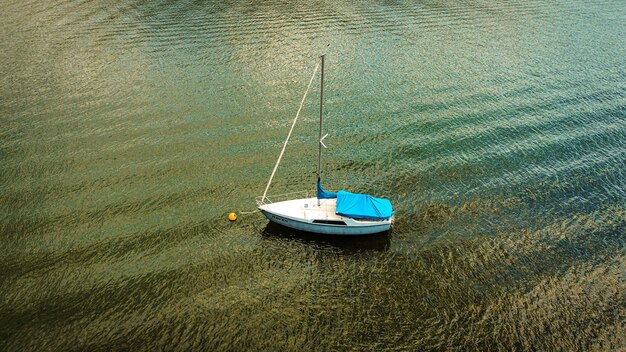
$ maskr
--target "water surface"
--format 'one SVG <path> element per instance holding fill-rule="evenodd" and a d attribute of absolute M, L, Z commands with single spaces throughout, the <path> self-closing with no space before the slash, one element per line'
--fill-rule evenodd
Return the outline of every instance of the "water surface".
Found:
<path fill-rule="evenodd" d="M 0 49 L 0 252 L 0 350 L 445 350 L 618 350 L 626 347 L 626 43 L 626 8 L 623 1 L 477 1 L 297 2 L 125 1 L 7 1 L 0 5 L 3 27 Z M 391 233 L 354 240 L 305 235 L 269 225 L 254 209 L 254 197 L 262 193 L 318 57 L 327 53 L 325 99 L 327 146 L 324 156 L 324 187 L 370 193 L 392 199 L 398 219 Z M 315 189 L 318 84 L 317 79 L 269 193 Z M 225 215 L 237 211 L 240 220 L 229 224 Z"/>

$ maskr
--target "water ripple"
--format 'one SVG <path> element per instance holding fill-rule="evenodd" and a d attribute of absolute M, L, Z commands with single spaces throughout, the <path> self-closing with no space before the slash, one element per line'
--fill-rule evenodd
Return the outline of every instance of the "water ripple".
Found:
<path fill-rule="evenodd" d="M 396 1 L 384 3 L 321 2 L 120 1 L 113 3 L 84 0 L 3 3 L 4 39 L 0 44 L 0 263 L 0 350 L 429 350 L 618 350 L 624 346 L 624 300 L 626 161 L 624 8 L 622 0 L 597 3 Z M 330 134 L 324 156 L 325 187 L 367 192 L 392 198 L 397 218 L 392 233 L 357 240 L 321 238 L 270 226 L 254 209 L 254 198 L 263 190 L 317 57 L 328 53 L 325 82 L 325 128 Z M 319 88 L 316 80 L 270 192 L 296 191 L 314 186 Z M 240 214 L 236 223 L 225 220 L 231 210 Z"/>

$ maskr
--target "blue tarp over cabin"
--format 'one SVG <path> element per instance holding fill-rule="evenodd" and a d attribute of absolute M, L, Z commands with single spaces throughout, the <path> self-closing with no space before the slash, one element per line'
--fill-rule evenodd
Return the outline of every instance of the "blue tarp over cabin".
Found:
<path fill-rule="evenodd" d="M 388 199 L 378 198 L 365 194 L 356 194 L 341 190 L 337 194 L 337 199 L 336 214 L 356 219 L 383 220 L 390 218 L 393 214 L 392 204 Z"/>

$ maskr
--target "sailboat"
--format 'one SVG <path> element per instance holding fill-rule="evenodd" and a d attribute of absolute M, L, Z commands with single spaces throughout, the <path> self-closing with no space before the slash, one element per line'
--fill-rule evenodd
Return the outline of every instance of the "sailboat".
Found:
<path fill-rule="evenodd" d="M 320 64 L 317 65 L 312 76 L 279 157 L 262 196 L 257 197 L 257 207 L 269 221 L 291 228 L 308 232 L 333 235 L 361 235 L 378 233 L 390 230 L 394 220 L 394 212 L 390 201 L 383 198 L 377 198 L 367 194 L 357 194 L 342 190 L 335 192 L 330 192 L 324 189 L 321 182 L 321 167 L 322 147 L 326 147 L 323 141 L 327 135 L 323 135 L 323 96 L 324 74 L 324 54 L 321 59 L 319 135 L 316 192 L 315 197 L 306 197 L 275 202 L 267 196 L 267 192 L 280 162 L 307 95 Z"/>

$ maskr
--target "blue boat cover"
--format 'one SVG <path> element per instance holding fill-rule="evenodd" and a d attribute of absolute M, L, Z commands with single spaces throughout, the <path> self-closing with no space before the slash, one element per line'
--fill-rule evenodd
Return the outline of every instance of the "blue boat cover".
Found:
<path fill-rule="evenodd" d="M 327 191 L 322 187 L 321 182 L 318 178 L 317 185 L 317 198 L 320 199 L 326 199 L 337 198 L 337 193 L 335 192 L 331 192 Z"/>
<path fill-rule="evenodd" d="M 382 220 L 390 218 L 393 214 L 392 204 L 388 199 L 378 198 L 365 194 L 356 194 L 341 190 L 337 193 L 337 199 L 336 214 L 357 219 Z"/>

